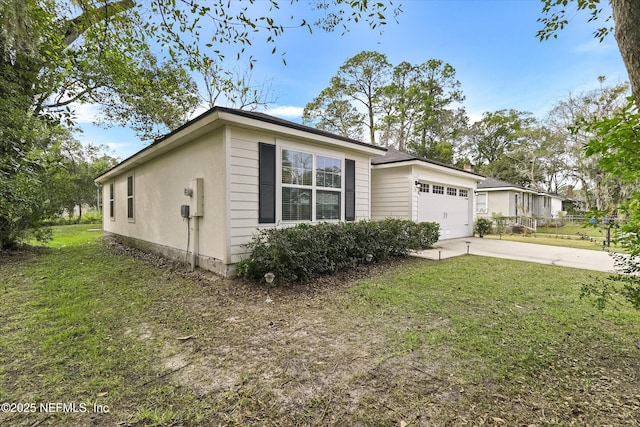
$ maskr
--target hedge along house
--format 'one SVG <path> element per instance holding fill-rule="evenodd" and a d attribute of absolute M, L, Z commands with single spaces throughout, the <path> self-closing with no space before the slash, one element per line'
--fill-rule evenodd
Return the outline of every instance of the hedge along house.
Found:
<path fill-rule="evenodd" d="M 197 266 L 227 276 L 234 274 L 234 266 L 246 253 L 245 245 L 259 229 L 303 222 L 330 221 L 351 221 L 371 218 L 371 173 L 370 160 L 385 153 L 385 149 L 259 113 L 215 107 L 148 146 L 96 178 L 96 183 L 103 187 L 104 233 L 114 235 L 128 245 L 177 259 L 189 259 L 193 268 Z"/>
<path fill-rule="evenodd" d="M 440 224 L 440 239 L 448 239 L 472 236 L 474 225 L 474 196 L 477 185 L 484 179 L 481 175 L 437 162 L 417 157 L 394 149 L 389 149 L 385 155 L 372 160 L 372 219 L 376 220 L 391 217 L 413 220 L 417 222 L 436 222 Z"/>

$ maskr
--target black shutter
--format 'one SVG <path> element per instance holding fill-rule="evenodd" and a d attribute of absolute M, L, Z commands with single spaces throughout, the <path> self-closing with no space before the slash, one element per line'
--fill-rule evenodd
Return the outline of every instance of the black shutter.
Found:
<path fill-rule="evenodd" d="M 276 145 L 264 143 L 259 143 L 259 223 L 275 223 L 276 221 L 276 166 Z"/>
<path fill-rule="evenodd" d="M 355 160 L 346 159 L 345 162 L 345 221 L 355 221 Z"/>

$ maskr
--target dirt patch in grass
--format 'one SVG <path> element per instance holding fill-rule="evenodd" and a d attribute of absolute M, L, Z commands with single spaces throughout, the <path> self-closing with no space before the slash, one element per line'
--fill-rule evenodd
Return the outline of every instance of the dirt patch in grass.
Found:
<path fill-rule="evenodd" d="M 352 296 L 347 290 L 360 279 L 379 275 L 385 271 L 420 265 L 423 261 L 411 258 L 325 277 L 310 283 L 271 288 L 241 280 L 227 280 L 203 271 L 188 272 L 185 265 L 110 242 L 113 249 L 139 258 L 155 266 L 202 284 L 202 293 L 179 302 L 197 321 L 189 331 L 173 331 L 162 325 L 141 324 L 133 334 L 155 346 L 149 336 L 158 337 L 164 347 L 156 367 L 158 376 L 168 379 L 201 397 L 224 401 L 228 405 L 215 415 L 226 422 L 261 423 L 271 420 L 279 425 L 349 423 L 361 418 L 363 422 L 399 423 L 405 416 L 397 405 L 413 394 L 448 400 L 457 394 L 445 380 L 439 378 L 441 368 L 438 363 L 426 362 L 416 353 L 390 350 L 390 330 L 396 328 L 401 332 L 407 325 L 389 325 L 384 317 L 363 319 L 355 312 L 349 314 Z M 337 305 L 346 308 L 342 316 L 336 316 Z"/>

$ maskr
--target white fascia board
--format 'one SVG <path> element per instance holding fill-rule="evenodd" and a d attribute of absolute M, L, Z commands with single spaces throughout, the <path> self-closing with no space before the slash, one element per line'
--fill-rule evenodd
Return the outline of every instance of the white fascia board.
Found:
<path fill-rule="evenodd" d="M 261 131 L 267 131 L 291 138 L 292 137 L 309 142 L 321 144 L 363 153 L 373 156 L 382 156 L 387 151 L 379 147 L 364 143 L 359 144 L 312 133 L 278 124 L 268 123 L 255 119 L 224 112 L 219 112 L 220 119 L 228 123 L 242 128 Z"/>
<path fill-rule="evenodd" d="M 478 191 L 481 192 L 485 192 L 506 191 L 511 191 L 528 193 L 536 195 L 537 195 L 541 194 L 536 191 L 515 187 L 494 187 L 490 188 L 479 188 Z"/>
<path fill-rule="evenodd" d="M 377 169 L 385 169 L 406 166 L 416 166 L 429 169 L 436 172 L 467 179 L 479 182 L 483 181 L 485 177 L 464 171 L 451 168 L 430 163 L 415 159 L 416 160 L 410 160 L 390 163 L 373 165 L 372 168 Z"/>

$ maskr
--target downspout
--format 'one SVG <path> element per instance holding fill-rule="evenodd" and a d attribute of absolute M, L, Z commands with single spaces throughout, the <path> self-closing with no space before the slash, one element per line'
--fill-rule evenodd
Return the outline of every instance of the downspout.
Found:
<path fill-rule="evenodd" d="M 196 266 L 198 265 L 199 249 L 199 225 L 200 219 L 203 215 L 203 178 L 196 178 L 191 181 L 192 197 L 193 208 L 192 212 L 193 228 L 193 239 L 191 259 L 191 271 L 194 271 Z"/>
<path fill-rule="evenodd" d="M 190 271 L 194 271 L 197 264 L 197 258 L 199 254 L 199 217 L 195 216 L 192 216 L 193 232 L 192 246 L 190 266 Z"/>

